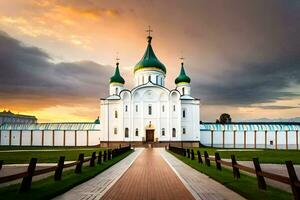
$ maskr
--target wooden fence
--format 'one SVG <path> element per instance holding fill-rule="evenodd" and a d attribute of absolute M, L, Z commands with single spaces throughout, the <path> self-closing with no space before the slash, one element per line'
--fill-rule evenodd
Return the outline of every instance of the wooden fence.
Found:
<path fill-rule="evenodd" d="M 240 170 L 256 175 L 259 189 L 266 190 L 267 188 L 265 178 L 268 178 L 281 183 L 290 184 L 295 200 L 300 200 L 300 182 L 296 174 L 292 161 L 287 161 L 285 162 L 289 176 L 290 177 L 286 177 L 281 175 L 270 173 L 271 172 L 262 171 L 258 158 L 253 158 L 254 169 L 250 167 L 245 166 L 238 164 L 235 155 L 231 155 L 231 162 L 227 161 L 221 160 L 220 153 L 216 152 L 214 157 L 210 157 L 206 151 L 204 151 L 204 157 L 198 149 L 195 157 L 194 149 L 187 149 L 169 146 L 169 150 L 177 154 L 190 158 L 191 160 L 195 160 L 196 156 L 199 164 L 204 164 L 209 167 L 211 166 L 210 162 L 212 161 L 215 162 L 216 169 L 222 171 L 222 165 L 232 168 L 234 178 L 239 179 L 240 177 Z"/>
<path fill-rule="evenodd" d="M 23 178 L 20 188 L 20 192 L 25 192 L 30 190 L 33 176 L 36 176 L 54 171 L 55 171 L 54 176 L 54 180 L 58 181 L 62 179 L 62 173 L 64 168 L 68 168 L 76 165 L 75 173 L 82 173 L 82 169 L 83 163 L 88 162 L 90 167 L 94 167 L 96 162 L 100 164 L 109 160 L 130 150 L 131 146 L 117 148 L 112 150 L 110 149 L 106 150 L 102 153 L 100 149 L 98 156 L 94 151 L 90 157 L 85 158 L 83 153 L 79 154 L 78 160 L 64 165 L 65 156 L 61 156 L 58 161 L 57 166 L 54 166 L 38 170 L 35 170 L 37 162 L 37 158 L 31 158 L 27 171 L 12 175 L 0 177 L 0 184 L 3 183 L 12 181 L 17 180 Z M 4 161 L 0 161 L 1 167 Z"/>

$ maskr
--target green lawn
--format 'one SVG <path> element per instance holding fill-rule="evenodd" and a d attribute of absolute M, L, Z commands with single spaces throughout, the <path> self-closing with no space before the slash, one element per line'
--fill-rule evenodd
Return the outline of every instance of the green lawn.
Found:
<path fill-rule="evenodd" d="M 196 150 L 200 150 L 200 151 L 203 156 L 204 151 L 207 151 L 209 155 L 213 155 L 216 153 L 214 152 L 219 152 L 221 158 L 226 158 L 230 159 L 230 157 L 233 153 L 235 155 L 237 160 L 244 161 L 248 160 L 252 161 L 252 158 L 257 157 L 258 157 L 260 162 L 262 163 L 266 163 L 285 164 L 285 160 L 290 160 L 294 163 L 296 164 L 300 164 L 300 151 L 298 150 L 271 150 L 257 149 L 257 151 L 253 151 L 253 149 L 247 149 L 250 150 L 244 149 L 240 149 L 243 151 L 238 151 L 238 149 L 231 151 L 229 151 L 225 149 L 211 148 L 205 147 L 201 147 L 199 148 L 194 148 L 196 155 Z M 227 151 L 222 151 L 225 150 Z"/>
<path fill-rule="evenodd" d="M 49 162 L 56 163 L 58 160 L 60 156 L 65 156 L 65 161 L 77 160 L 80 153 L 84 153 L 85 156 L 91 156 L 92 152 L 96 152 L 97 154 L 101 149 L 103 152 L 104 148 L 94 147 L 8 147 L 1 147 L 0 150 L 0 160 L 4 160 L 4 164 L 27 163 L 29 162 L 32 157 L 34 157 L 38 159 L 38 163 L 45 163 Z M 56 150 L 54 151 L 45 151 L 47 150 Z M 12 152 L 8 152 L 9 150 L 13 150 Z"/>
<path fill-rule="evenodd" d="M 6 200 L 14 200 L 18 199 L 27 200 L 44 200 L 51 199 L 56 196 L 65 192 L 79 184 L 84 182 L 95 176 L 116 163 L 130 154 L 133 151 L 131 150 L 106 162 L 105 162 L 100 165 L 96 165 L 95 167 L 91 167 L 87 166 L 83 167 L 81 174 L 75 174 L 73 170 L 68 170 L 63 173 L 61 181 L 54 181 L 53 176 L 44 179 L 39 181 L 33 182 L 31 189 L 27 192 L 23 193 L 19 193 L 20 184 L 18 184 L 2 188 L 0 188 L 0 197 L 5 197 Z"/>
<path fill-rule="evenodd" d="M 181 156 L 177 154 L 170 152 L 172 154 L 185 163 L 197 170 L 207 175 L 213 179 L 217 181 L 248 199 L 259 200 L 286 200 L 293 199 L 292 194 L 272 187 L 268 186 L 266 191 L 260 190 L 258 189 L 257 182 L 256 178 L 247 175 L 241 172 L 241 179 L 237 180 L 233 178 L 232 170 L 222 167 L 222 171 L 218 171 L 215 166 L 213 162 L 211 162 L 211 168 L 204 165 L 198 164 L 197 160 L 191 160 L 186 157 Z"/>

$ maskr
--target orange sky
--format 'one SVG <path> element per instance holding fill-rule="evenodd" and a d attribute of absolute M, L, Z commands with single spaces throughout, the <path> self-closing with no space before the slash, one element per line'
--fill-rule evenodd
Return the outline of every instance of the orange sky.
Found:
<path fill-rule="evenodd" d="M 49 66 L 46 70 L 53 68 L 65 77 L 58 80 L 49 76 L 37 66 L 29 82 L 36 79 L 38 85 L 41 80 L 50 79 L 40 87 L 25 84 L 26 78 L 22 83 L 14 85 L 15 82 L 3 82 L 0 91 L 0 107 L 17 112 L 36 115 L 40 122 L 51 121 L 93 121 L 99 114 L 99 99 L 106 96 L 109 78 L 113 71 L 116 56 L 120 56 L 121 72 L 126 80 L 126 85 L 130 88 L 133 77 L 133 66 L 140 60 L 146 46 L 145 30 L 150 23 L 153 29 L 153 46 L 157 56 L 167 67 L 167 87 L 174 88 L 174 80 L 179 71 L 180 62 L 179 57 L 184 56 L 186 69 L 192 80 L 192 92 L 194 96 L 201 99 L 201 116 L 203 120 L 213 120 L 223 112 L 229 112 L 235 120 L 263 118 L 285 118 L 298 117 L 300 101 L 299 94 L 299 78 L 295 77 L 299 70 L 292 68 L 290 75 L 280 70 L 300 63 L 295 55 L 299 55 L 299 24 L 296 19 L 299 19 L 299 4 L 293 2 L 285 3 L 278 1 L 249 1 L 243 2 L 234 0 L 226 2 L 222 1 L 211 2 L 207 0 L 196 1 L 104 1 L 88 0 L 84 1 L 74 0 L 20 0 L 8 1 L 0 0 L 0 30 L 22 44 L 15 48 L 34 47 L 48 55 L 44 62 Z M 70 63 L 76 63 L 80 72 L 69 75 L 69 71 L 60 70 Z M 19 63 L 27 73 L 35 58 L 29 61 L 21 58 Z M 289 78 L 281 83 L 271 82 L 283 74 Z M 4 68 L 8 61 L 2 62 L 0 56 L 0 67 Z M 24 72 L 14 71 L 15 75 L 22 76 Z M 266 78 L 257 75 L 260 69 Z M 54 84 L 61 81 L 60 85 Z M 91 73 L 95 71 L 100 74 Z"/>

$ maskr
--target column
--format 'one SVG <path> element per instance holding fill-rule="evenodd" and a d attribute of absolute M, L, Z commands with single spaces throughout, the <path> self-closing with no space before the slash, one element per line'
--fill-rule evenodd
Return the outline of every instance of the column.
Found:
<path fill-rule="evenodd" d="M 233 133 L 233 147 L 236 148 L 236 130 L 234 130 Z"/>
<path fill-rule="evenodd" d="M 53 129 L 52 136 L 52 145 L 55 146 L 55 131 Z"/>
<path fill-rule="evenodd" d="M 244 132 L 244 148 L 246 148 L 246 129 Z"/>
<path fill-rule="evenodd" d="M 222 135 L 222 141 L 223 139 L 222 144 L 222 148 L 226 147 L 225 146 L 225 130 L 223 130 Z"/>
<path fill-rule="evenodd" d="M 214 131 L 212 129 L 211 131 L 211 147 L 213 147 L 213 135 Z"/>
<path fill-rule="evenodd" d="M 18 145 L 22 146 L 22 138 L 23 132 L 24 131 L 20 130 L 20 144 Z"/>
<path fill-rule="evenodd" d="M 42 130 L 42 146 L 44 146 L 44 130 Z"/>
<path fill-rule="evenodd" d="M 11 146 L 11 140 L 12 134 L 12 130 L 10 130 L 9 133 L 9 146 Z"/>
<path fill-rule="evenodd" d="M 298 140 L 298 130 L 296 130 L 296 149 L 298 150 L 299 149 Z"/>
<path fill-rule="evenodd" d="M 87 142 L 86 146 L 90 145 L 89 144 L 89 130 L 87 130 L 87 134 L 86 135 L 87 138 Z"/>
<path fill-rule="evenodd" d="M 256 144 L 257 132 L 258 131 L 254 130 L 254 149 L 256 149 Z"/>
<path fill-rule="evenodd" d="M 63 134 L 63 146 L 65 146 L 66 135 L 66 131 L 64 129 Z"/>
<path fill-rule="evenodd" d="M 2 137 L 2 131 L 0 129 L 0 146 L 2 143 L 1 139 Z"/>
<path fill-rule="evenodd" d="M 267 149 L 267 129 L 265 132 L 265 149 Z"/>
<path fill-rule="evenodd" d="M 30 138 L 31 136 L 30 140 L 30 144 L 32 147 L 33 143 L 33 130 L 31 130 L 30 136 L 31 134 Z"/>
<path fill-rule="evenodd" d="M 288 130 L 285 131 L 286 139 L 286 150 L 288 150 Z"/>
<path fill-rule="evenodd" d="M 75 139 L 75 146 L 77 146 L 77 130 L 75 130 L 75 137 L 74 135 Z"/>
<path fill-rule="evenodd" d="M 278 131 L 276 129 L 275 134 L 275 149 L 278 149 Z"/>

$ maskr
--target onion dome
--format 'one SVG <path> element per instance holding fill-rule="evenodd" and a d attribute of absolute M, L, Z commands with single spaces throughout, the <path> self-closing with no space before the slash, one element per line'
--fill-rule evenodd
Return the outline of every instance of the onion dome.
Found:
<path fill-rule="evenodd" d="M 152 48 L 151 43 L 152 37 L 150 36 L 148 36 L 148 45 L 143 57 L 142 58 L 135 66 L 134 68 L 134 72 L 141 69 L 154 68 L 163 71 L 165 74 L 166 72 L 166 67 L 159 61 L 154 52 Z"/>
<path fill-rule="evenodd" d="M 184 64 L 182 61 L 181 66 L 181 70 L 179 75 L 175 80 L 175 84 L 184 83 L 190 83 L 191 81 L 191 80 L 186 74 L 184 68 Z"/>
<path fill-rule="evenodd" d="M 114 75 L 110 78 L 110 83 L 117 83 L 124 84 L 125 82 L 125 81 L 121 75 L 120 76 L 119 68 L 119 64 L 117 61 L 116 66 L 117 64 Z"/>

